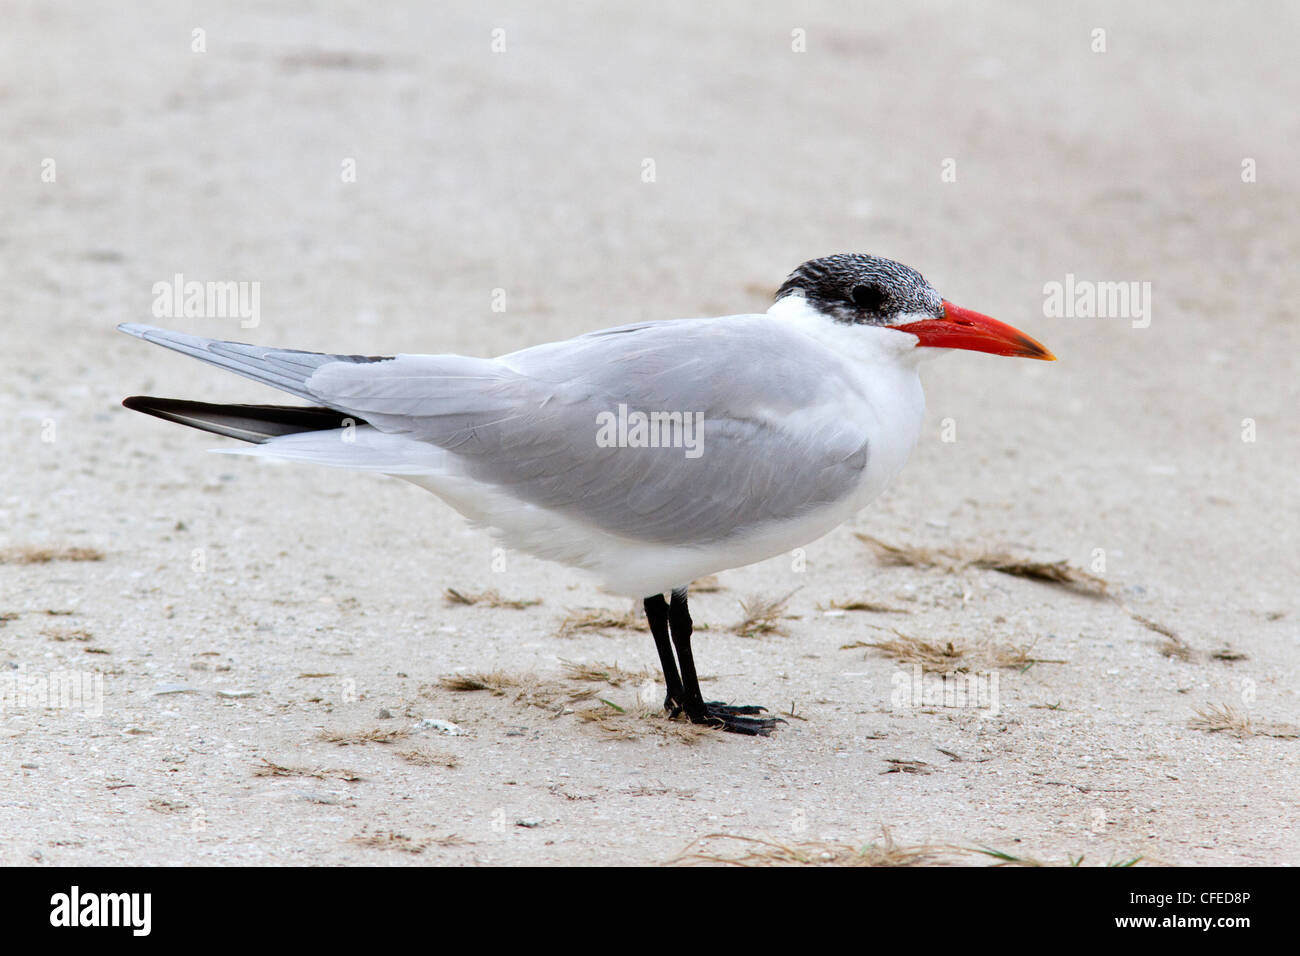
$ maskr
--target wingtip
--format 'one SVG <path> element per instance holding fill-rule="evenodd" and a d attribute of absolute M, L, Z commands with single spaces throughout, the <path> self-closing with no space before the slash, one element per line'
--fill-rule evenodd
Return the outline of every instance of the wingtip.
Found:
<path fill-rule="evenodd" d="M 145 333 L 155 330 L 150 326 L 138 323 L 121 323 L 116 326 L 117 330 L 136 337 L 144 337 Z"/>

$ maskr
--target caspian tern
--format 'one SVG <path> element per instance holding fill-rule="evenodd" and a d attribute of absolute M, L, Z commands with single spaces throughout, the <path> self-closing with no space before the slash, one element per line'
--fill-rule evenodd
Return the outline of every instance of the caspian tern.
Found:
<path fill-rule="evenodd" d="M 379 472 L 403 478 L 431 491 L 514 548 L 594 573 L 610 592 L 641 599 L 663 668 L 668 713 L 737 733 L 769 734 L 777 721 L 762 708 L 704 701 L 693 660 L 686 587 L 699 576 L 756 562 L 812 542 L 851 517 L 884 490 L 901 469 L 918 439 L 925 405 L 917 368 L 923 359 L 954 349 L 1053 360 L 1043 345 L 1008 325 L 945 301 L 918 272 L 897 262 L 864 254 L 840 254 L 805 262 L 786 279 L 768 313 L 636 323 L 486 359 L 450 354 L 382 357 L 318 353 L 220 341 L 129 323 L 119 329 L 277 388 L 312 403 L 307 407 L 216 404 L 146 397 L 128 397 L 123 405 L 165 419 L 252 443 L 240 453 Z"/>

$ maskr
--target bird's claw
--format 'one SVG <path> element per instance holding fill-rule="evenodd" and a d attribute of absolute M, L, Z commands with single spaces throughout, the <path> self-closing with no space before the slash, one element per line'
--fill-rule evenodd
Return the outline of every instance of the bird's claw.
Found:
<path fill-rule="evenodd" d="M 687 708 L 670 700 L 665 702 L 665 707 L 671 718 L 684 713 L 692 723 L 734 733 L 753 736 L 769 736 L 779 723 L 786 723 L 782 718 L 765 716 L 767 708 L 756 705 L 733 705 L 718 701 L 704 702 L 699 709 Z"/>

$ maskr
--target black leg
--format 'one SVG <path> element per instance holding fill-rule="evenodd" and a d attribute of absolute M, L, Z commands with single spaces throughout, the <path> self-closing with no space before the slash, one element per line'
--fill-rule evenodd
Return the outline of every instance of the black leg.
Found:
<path fill-rule="evenodd" d="M 690 643 L 693 627 L 687 604 L 687 591 L 685 587 L 672 590 L 668 619 L 672 640 L 680 664 L 683 689 L 682 705 L 690 719 L 697 723 L 705 722 L 705 706 L 699 684 Z"/>
<path fill-rule="evenodd" d="M 674 658 L 670 642 L 669 621 L 669 607 L 662 594 L 644 599 L 643 604 L 648 623 L 657 647 L 666 684 L 667 692 L 664 707 L 671 717 L 676 717 L 682 712 L 683 688 Z"/>
<path fill-rule="evenodd" d="M 716 726 L 728 731 L 751 735 L 768 735 L 775 727 L 778 719 L 760 716 L 766 708 L 749 705 L 730 705 L 717 701 L 705 702 L 700 689 L 690 644 L 693 628 L 687 601 L 687 587 L 681 587 L 672 591 L 668 619 L 672 640 L 680 667 L 682 694 L 678 699 L 688 718 L 694 723 Z"/>

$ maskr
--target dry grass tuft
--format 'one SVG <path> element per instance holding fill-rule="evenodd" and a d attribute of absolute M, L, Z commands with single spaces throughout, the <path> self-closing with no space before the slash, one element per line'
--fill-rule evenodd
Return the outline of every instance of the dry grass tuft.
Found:
<path fill-rule="evenodd" d="M 518 687 L 522 684 L 522 679 L 510 676 L 502 672 L 444 676 L 437 683 L 442 689 L 455 692 L 491 691 L 495 695 L 504 694 L 506 690 Z"/>
<path fill-rule="evenodd" d="M 254 776 L 297 777 L 307 777 L 317 779 L 335 779 L 347 782 L 358 782 L 364 780 L 362 776 L 353 771 L 339 768 L 334 769 L 295 767 L 277 764 L 262 757 L 262 763 L 254 768 Z"/>
<path fill-rule="evenodd" d="M 767 838 L 757 838 L 715 833 L 699 838 L 667 865 L 715 864 L 750 867 L 799 866 L 897 867 L 970 865 L 970 857 L 993 859 L 991 866 L 1059 866 L 1078 867 L 1083 864 L 1083 855 L 1058 863 L 1044 862 L 1032 857 L 1014 855 L 986 847 L 965 847 L 948 844 L 928 844 L 901 846 L 895 843 L 888 828 L 882 827 L 882 842 L 859 847 L 839 843 L 813 842 L 788 843 Z M 1136 856 L 1107 864 L 1111 867 L 1129 867 L 1137 865 L 1143 857 Z"/>
<path fill-rule="evenodd" d="M 688 721 L 669 719 L 661 707 L 639 703 L 631 708 L 622 708 L 602 700 L 599 705 L 577 711 L 578 718 L 618 740 L 637 740 L 649 736 L 658 736 L 689 745 L 697 744 L 704 738 L 718 733 L 712 729 L 693 724 Z"/>
<path fill-rule="evenodd" d="M 1256 722 L 1247 714 L 1241 714 L 1229 705 L 1211 704 L 1196 711 L 1196 715 L 1189 723 L 1190 728 L 1212 733 L 1224 733 L 1242 739 L 1257 736 L 1263 736 L 1281 739 L 1293 739 L 1300 738 L 1300 728 L 1288 724 L 1273 722 Z"/>
<path fill-rule="evenodd" d="M 616 663 L 612 665 L 597 663 L 586 664 L 562 660 L 561 663 L 565 670 L 565 676 L 572 680 L 607 684 L 613 687 L 619 687 L 627 683 L 641 683 L 657 680 L 658 675 L 648 670 L 629 671 L 619 667 Z"/>
<path fill-rule="evenodd" d="M 875 642 L 856 641 L 842 646 L 841 649 L 873 648 L 886 656 L 904 663 L 921 664 L 924 668 L 943 671 L 965 669 L 963 663 L 968 651 L 968 646 L 951 641 L 941 645 L 900 634 L 899 639 Z"/>
<path fill-rule="evenodd" d="M 714 593 L 725 589 L 720 583 L 717 575 L 708 575 L 693 581 L 689 587 L 689 590 L 697 593 Z"/>
<path fill-rule="evenodd" d="M 1056 561 L 1039 561 L 1001 552 L 987 552 L 935 549 L 890 544 L 869 535 L 857 533 L 856 537 L 871 547 L 882 564 L 939 569 L 951 572 L 972 568 L 988 570 L 1062 587 L 1093 596 L 1105 596 L 1108 584 L 1105 580 L 1071 565 L 1064 559 Z"/>
<path fill-rule="evenodd" d="M 1171 638 L 1161 642 L 1158 648 L 1159 653 L 1165 657 L 1186 662 L 1193 661 L 1195 654 L 1191 647 L 1182 641 Z"/>
<path fill-rule="evenodd" d="M 517 704 L 540 707 L 556 716 L 570 715 L 615 739 L 633 741 L 654 735 L 689 744 L 718 733 L 713 729 L 692 724 L 683 719 L 669 719 L 659 704 L 648 704 L 636 697 L 632 703 L 621 704 L 601 697 L 598 685 L 603 684 L 612 688 L 659 680 L 658 673 L 647 670 L 631 671 L 612 665 L 598 663 L 582 664 L 566 661 L 564 679 L 546 680 L 530 674 L 514 675 L 500 672 L 449 676 L 440 681 L 440 688 L 457 692 L 487 691 L 495 696 L 507 697 Z"/>
<path fill-rule="evenodd" d="M 934 772 L 933 767 L 924 761 L 895 758 L 886 758 L 887 768 L 881 774 L 903 773 L 921 775 L 927 775 Z"/>
<path fill-rule="evenodd" d="M 323 731 L 318 735 L 318 739 L 324 742 L 336 744 L 340 746 L 361 745 L 372 743 L 389 744 L 410 736 L 410 731 L 402 728 L 387 729 L 381 728 L 374 728 L 355 732 Z"/>
<path fill-rule="evenodd" d="M 0 550 L 0 564 L 17 564 L 21 565 L 42 564 L 57 561 L 68 561 L 79 562 L 104 560 L 105 554 L 97 549 L 83 547 L 49 548 L 23 546 Z"/>
<path fill-rule="evenodd" d="M 451 754 L 432 751 L 421 748 L 399 751 L 396 755 L 407 762 L 416 766 L 427 767 L 440 767 L 448 769 L 455 769 L 459 764 L 459 758 Z"/>
<path fill-rule="evenodd" d="M 83 628 L 46 628 L 41 631 L 43 636 L 55 641 L 62 642 L 72 641 L 81 642 L 88 642 L 93 640 L 93 635 L 87 630 Z"/>
<path fill-rule="evenodd" d="M 987 647 L 985 652 L 989 663 L 996 667 L 1020 670 L 1026 669 L 1031 665 L 1044 663 L 1065 664 L 1069 662 L 1062 659 L 1050 659 L 1033 657 L 1032 653 L 1035 642 L 1024 645 L 993 644 Z"/>
<path fill-rule="evenodd" d="M 1036 663 L 1069 663 L 1063 660 L 1039 658 L 1032 656 L 1033 644 L 1023 645 L 996 644 L 974 645 L 964 641 L 949 641 L 943 644 L 926 641 L 894 630 L 897 639 L 874 642 L 857 641 L 850 644 L 842 645 L 841 649 L 874 648 L 886 656 L 907 664 L 920 664 L 923 669 L 934 672 L 967 671 L 974 664 L 983 664 L 987 666 L 1022 670 Z"/>
<path fill-rule="evenodd" d="M 1138 614 L 1121 604 L 1122 608 L 1128 613 L 1133 620 L 1145 628 L 1166 638 L 1158 644 L 1158 651 L 1162 656 L 1172 659 L 1189 662 L 1195 659 L 1196 653 L 1192 647 L 1175 632 L 1171 628 Z"/>
<path fill-rule="evenodd" d="M 165 814 L 176 813 L 190 808 L 189 804 L 178 801 L 173 801 L 161 798 L 151 798 L 146 806 L 153 811 Z"/>
<path fill-rule="evenodd" d="M 1130 612 L 1132 619 L 1144 627 L 1167 638 L 1173 643 L 1187 647 L 1186 643 L 1178 634 L 1168 627 L 1160 623 L 1138 614 L 1135 612 Z"/>
<path fill-rule="evenodd" d="M 439 680 L 439 685 L 442 689 L 455 692 L 488 691 L 494 696 L 510 696 L 513 701 L 547 710 L 556 710 L 593 696 L 588 689 L 568 687 L 559 681 L 548 681 L 533 675 L 513 675 L 498 671 L 493 672 L 446 676 Z"/>
<path fill-rule="evenodd" d="M 1029 559 L 1003 552 L 983 552 L 954 549 L 931 549 L 890 544 L 872 536 L 858 533 L 857 537 L 873 549 L 879 561 L 888 565 L 934 568 L 954 572 L 971 568 L 984 569 L 1060 587 L 1093 597 L 1108 598 L 1139 624 L 1165 638 L 1158 647 L 1159 653 L 1166 657 L 1182 661 L 1195 661 L 1201 654 L 1170 628 L 1136 613 L 1117 596 L 1108 592 L 1108 582 L 1102 578 L 1069 564 L 1067 560 L 1043 561 Z M 1209 655 L 1209 659 L 1230 662 L 1246 658 L 1244 654 L 1225 648 Z"/>
<path fill-rule="evenodd" d="M 747 600 L 739 601 L 742 612 L 742 620 L 731 627 L 731 631 L 743 637 L 755 637 L 766 634 L 782 635 L 786 633 L 780 622 L 786 611 L 786 605 L 796 591 L 792 591 L 779 598 L 770 598 L 762 596 L 752 596 Z"/>
<path fill-rule="evenodd" d="M 359 846 L 376 849 L 393 850 L 414 854 L 420 854 L 431 845 L 434 841 L 427 839 L 421 839 L 417 840 L 395 831 L 376 831 L 369 833 L 363 833 L 350 839 L 349 842 Z"/>
<path fill-rule="evenodd" d="M 620 612 L 599 608 L 581 608 L 569 610 L 560 624 L 557 636 L 569 637 L 583 631 L 596 631 L 612 629 L 631 630 L 642 630 L 647 628 L 643 616 L 631 610 Z"/>
<path fill-rule="evenodd" d="M 880 563 L 889 566 L 902 566 L 926 568 L 941 568 L 947 570 L 955 570 L 961 565 L 956 557 L 949 552 L 918 547 L 890 544 L 867 534 L 855 533 L 856 537 L 865 543 L 872 549 Z"/>
<path fill-rule="evenodd" d="M 857 611 L 875 613 L 887 613 L 908 614 L 913 613 L 909 609 L 897 607 L 864 599 L 852 599 L 844 601 L 832 600 L 828 609 L 850 611 Z"/>
<path fill-rule="evenodd" d="M 717 864 L 746 867 L 809 866 L 894 867 L 953 865 L 957 856 L 972 852 L 962 848 L 945 845 L 898 846 L 887 828 L 883 828 L 883 842 L 862 847 L 816 841 L 812 842 L 788 843 L 774 840 L 715 833 L 706 835 L 693 842 L 681 855 L 669 862 L 673 865 Z"/>
<path fill-rule="evenodd" d="M 1188 723 L 1191 728 L 1205 731 L 1210 733 L 1225 732 L 1231 735 L 1243 738 L 1253 736 L 1253 731 L 1249 717 L 1239 713 L 1229 705 L 1211 704 L 1196 711 L 1196 716 Z"/>
<path fill-rule="evenodd" d="M 542 604 L 541 599 L 507 599 L 494 589 L 481 592 L 464 592 L 448 587 L 444 592 L 444 599 L 448 605 L 463 606 L 483 605 L 493 608 L 506 608 L 519 610 Z"/>
<path fill-rule="evenodd" d="M 965 851 L 983 855 L 996 860 L 991 866 L 996 867 L 1016 866 L 1023 867 L 1082 867 L 1084 856 L 1069 858 L 1063 862 L 1046 862 L 1030 856 L 1019 856 L 987 847 L 979 847 Z M 1112 868 L 1124 868 L 1136 866 L 1144 857 L 1136 856 L 1126 859 L 1111 862 L 1105 865 Z"/>
<path fill-rule="evenodd" d="M 1073 566 L 1064 559 L 1050 562 L 1025 559 L 1005 554 L 985 554 L 972 560 L 971 565 L 977 568 L 992 570 L 1008 575 L 1065 587 L 1074 591 L 1094 596 L 1102 596 L 1107 592 L 1108 583 L 1102 578 Z"/>
<path fill-rule="evenodd" d="M 444 848 L 473 845 L 474 842 L 461 837 L 457 834 L 450 834 L 446 836 L 434 838 L 430 841 L 433 845 Z"/>
<path fill-rule="evenodd" d="M 1186 662 L 1192 662 L 1203 656 L 1209 660 L 1214 660 L 1231 663 L 1249 658 L 1245 653 L 1237 651 L 1226 645 L 1222 648 L 1204 655 L 1195 649 L 1171 628 L 1139 614 L 1117 601 L 1133 620 L 1147 629 L 1161 635 L 1164 639 L 1158 646 L 1159 653 L 1165 657 Z"/>

